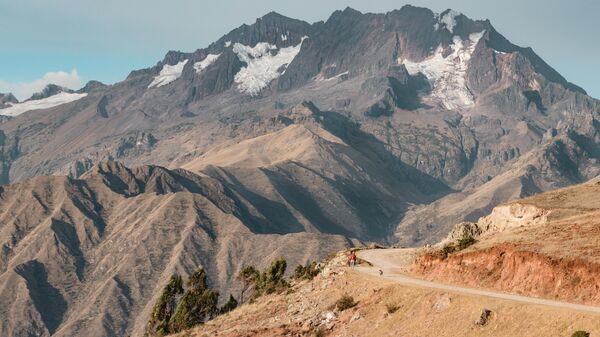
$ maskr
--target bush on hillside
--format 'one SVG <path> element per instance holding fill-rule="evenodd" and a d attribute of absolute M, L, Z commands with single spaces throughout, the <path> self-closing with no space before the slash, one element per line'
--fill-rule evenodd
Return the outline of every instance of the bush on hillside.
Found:
<path fill-rule="evenodd" d="M 442 249 L 442 254 L 445 258 L 446 257 L 452 253 L 456 251 L 456 247 L 452 244 L 446 244 Z"/>
<path fill-rule="evenodd" d="M 242 282 L 242 291 L 241 298 L 243 303 L 244 294 L 251 289 L 253 289 L 252 294 L 248 297 L 252 301 L 263 295 L 274 293 L 280 293 L 289 289 L 289 283 L 283 278 L 287 267 L 287 263 L 285 259 L 280 258 L 272 261 L 270 265 L 263 271 L 259 272 L 252 266 L 247 266 L 242 269 L 236 278 Z"/>
<path fill-rule="evenodd" d="M 299 280 L 311 280 L 315 277 L 320 273 L 320 269 L 316 261 L 313 261 L 305 266 L 299 265 L 296 267 L 294 275 L 294 279 Z"/>
<path fill-rule="evenodd" d="M 240 295 L 240 302 L 244 303 L 244 296 L 248 291 L 254 287 L 258 278 L 260 274 L 253 266 L 244 266 L 237 276 L 237 280 L 242 283 L 242 287 Z"/>
<path fill-rule="evenodd" d="M 463 237 L 456 243 L 451 243 L 447 244 L 442 248 L 441 253 L 445 259 L 449 255 L 455 252 L 457 252 L 465 249 L 471 246 L 477 242 L 470 234 L 465 233 Z"/>
<path fill-rule="evenodd" d="M 386 304 L 386 310 L 388 314 L 392 314 L 396 312 L 396 311 L 400 309 L 400 306 L 394 303 L 390 303 Z"/>
<path fill-rule="evenodd" d="M 176 310 L 170 322 L 170 327 L 172 332 L 179 332 L 205 322 L 215 316 L 218 312 L 217 304 L 219 293 L 208 287 L 206 272 L 202 269 L 200 269 L 190 275 L 187 284 L 187 289 L 184 293 L 179 302 Z"/>
<path fill-rule="evenodd" d="M 316 337 L 325 337 L 327 334 L 327 329 L 326 331 L 325 327 L 320 327 L 315 330 L 314 329 L 313 336 Z"/>
<path fill-rule="evenodd" d="M 467 248 L 476 243 L 476 240 L 470 235 L 465 233 L 465 234 L 461 240 L 459 240 L 458 244 L 458 248 L 459 250 L 463 250 Z"/>
<path fill-rule="evenodd" d="M 284 275 L 287 267 L 287 263 L 285 259 L 280 258 L 273 261 L 271 263 L 258 277 L 256 281 L 255 289 L 255 293 L 259 296 L 273 293 L 277 292 L 281 292 L 287 289 L 290 286 L 284 278 Z"/>
<path fill-rule="evenodd" d="M 356 306 L 357 302 L 352 298 L 354 297 L 344 294 L 341 298 L 336 301 L 335 306 L 339 311 L 343 311 L 353 307 Z"/>
<path fill-rule="evenodd" d="M 147 329 L 147 335 L 156 336 L 163 336 L 170 333 L 169 323 L 177 305 L 178 298 L 183 292 L 183 282 L 181 276 L 173 274 L 153 308 Z"/>
<path fill-rule="evenodd" d="M 585 331 L 577 331 L 571 335 L 573 336 L 571 337 L 589 337 L 590 335 L 590 333 Z"/>

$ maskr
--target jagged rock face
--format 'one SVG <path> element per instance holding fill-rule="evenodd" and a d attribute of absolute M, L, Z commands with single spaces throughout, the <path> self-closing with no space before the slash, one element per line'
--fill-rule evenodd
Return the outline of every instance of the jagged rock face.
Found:
<path fill-rule="evenodd" d="M 407 6 L 385 14 L 363 14 L 351 9 L 336 12 L 325 22 L 310 24 L 271 13 L 251 24 L 239 27 L 206 48 L 191 53 L 171 52 L 153 68 L 135 71 L 124 81 L 108 87 L 92 81 L 84 89 L 88 97 L 42 112 L 30 112 L 1 124 L 8 142 L 20 144 L 15 158 L 4 156 L 5 167 L 11 167 L 5 183 L 41 174 L 57 173 L 79 175 L 93 164 L 109 159 L 118 159 L 128 164 L 154 163 L 178 167 L 217 145 L 243 140 L 280 130 L 291 123 L 304 124 L 309 120 L 298 115 L 296 107 L 309 100 L 320 114 L 335 112 L 360 126 L 357 144 L 368 144 L 371 138 L 381 143 L 392 167 L 397 159 L 412 169 L 458 191 L 475 189 L 506 170 L 523 155 L 540 147 L 549 138 L 569 134 L 573 140 L 580 134 L 586 137 L 585 151 L 591 153 L 596 139 L 586 136 L 597 117 L 600 104 L 544 63 L 531 49 L 515 46 L 497 32 L 489 21 L 475 21 L 451 11 L 436 14 L 426 9 Z M 589 171 L 580 176 L 572 175 L 568 182 L 589 178 Z M 141 134 L 153 135 L 151 141 L 138 141 Z M 333 124 L 324 125 L 325 129 L 340 127 Z M 546 188 L 530 186 L 529 190 Z"/>
<path fill-rule="evenodd" d="M 92 80 L 87 83 L 86 84 L 84 87 L 79 90 L 78 91 L 78 92 L 83 93 L 90 93 L 91 91 L 103 88 L 107 87 L 106 86 L 106 85 L 98 81 L 96 81 Z"/>
<path fill-rule="evenodd" d="M 43 90 L 37 93 L 35 93 L 27 100 L 38 100 L 50 97 L 58 94 L 64 92 L 69 93 L 73 93 L 74 91 L 70 89 L 53 84 L 48 84 Z"/>
<path fill-rule="evenodd" d="M 407 164 L 453 187 L 475 186 L 502 171 L 506 163 L 529 151 L 541 141 L 547 129 L 560 129 L 560 120 L 598 113 L 598 102 L 586 96 L 582 90 L 569 83 L 530 50 L 513 45 L 496 31 L 488 21 L 475 21 L 452 12 L 436 14 L 426 9 L 407 6 L 385 14 L 363 14 L 351 9 L 336 12 L 325 22 L 310 24 L 271 13 L 251 24 L 239 27 L 206 48 L 192 53 L 171 52 L 153 68 L 133 72 L 125 81 L 110 87 L 93 82 L 84 87 L 89 96 L 72 104 L 63 105 L 42 116 L 27 116 L 3 126 L 8 137 L 30 138 L 29 151 L 17 158 L 11 181 L 43 173 L 66 172 L 75 161 L 99 161 L 112 158 L 135 162 L 179 165 L 179 156 L 167 149 L 174 143 L 161 145 L 161 139 L 179 138 L 185 145 L 186 156 L 201 153 L 213 145 L 232 138 L 248 138 L 260 134 L 256 126 L 309 99 L 322 111 L 338 111 L 361 123 L 362 128 L 386 144 L 390 152 Z M 158 139 L 152 158 L 145 150 L 122 155 L 122 141 L 148 130 Z M 488 158 L 498 167 L 489 174 L 480 173 L 489 169 Z M 147 88 L 159 75 L 164 85 Z M 259 89 L 248 95 L 241 82 Z M 62 133 L 66 136 L 53 140 L 46 135 Z M 247 126 L 256 131 L 246 134 L 239 133 Z M 42 147 L 63 148 L 60 154 Z M 257 75 L 270 73 L 266 79 Z"/>
<path fill-rule="evenodd" d="M 11 94 L 13 93 L 4 94 L 0 93 L 0 108 L 4 108 L 10 106 L 11 104 L 18 103 L 18 101 L 14 95 Z"/>

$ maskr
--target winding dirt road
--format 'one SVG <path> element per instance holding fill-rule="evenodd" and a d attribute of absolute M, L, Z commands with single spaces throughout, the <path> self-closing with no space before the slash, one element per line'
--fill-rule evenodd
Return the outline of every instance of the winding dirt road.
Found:
<path fill-rule="evenodd" d="M 516 295 L 505 293 L 458 286 L 436 282 L 428 281 L 409 276 L 406 272 L 408 266 L 411 262 L 416 252 L 414 249 L 372 249 L 357 252 L 358 257 L 371 263 L 374 267 L 357 267 L 356 269 L 361 272 L 379 277 L 381 277 L 406 285 L 442 290 L 471 295 L 489 297 L 511 301 L 569 309 L 585 312 L 600 313 L 600 307 L 570 303 Z M 380 270 L 383 271 L 383 275 L 380 276 Z"/>

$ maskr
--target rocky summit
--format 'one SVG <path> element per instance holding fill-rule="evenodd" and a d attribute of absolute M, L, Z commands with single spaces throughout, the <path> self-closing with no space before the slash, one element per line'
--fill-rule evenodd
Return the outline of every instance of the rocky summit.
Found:
<path fill-rule="evenodd" d="M 125 80 L 108 86 L 94 80 L 76 92 L 51 85 L 24 103 L 0 93 L 0 297 L 5 304 L 1 310 L 1 336 L 118 336 L 142 334 L 153 304 L 172 273 L 188 274 L 201 265 L 207 272 L 209 284 L 225 295 L 240 286 L 233 279 L 242 266 L 253 261 L 260 266 L 281 255 L 296 265 L 346 247 L 366 242 L 411 246 L 437 242 L 446 236 L 455 223 L 478 220 L 502 202 L 585 181 L 600 174 L 600 102 L 559 74 L 531 49 L 514 45 L 486 20 L 474 20 L 451 9 L 438 14 L 424 8 L 407 6 L 384 14 L 361 13 L 350 8 L 335 12 L 324 22 L 309 23 L 272 12 L 247 25 L 241 25 L 208 46 L 192 52 L 169 51 L 154 67 L 132 71 Z"/>

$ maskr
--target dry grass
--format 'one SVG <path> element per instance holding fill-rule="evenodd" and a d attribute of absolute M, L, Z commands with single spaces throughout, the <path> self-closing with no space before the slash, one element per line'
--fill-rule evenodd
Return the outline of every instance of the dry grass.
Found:
<path fill-rule="evenodd" d="M 211 336 L 231 337 L 236 336 L 282 336 L 289 335 L 314 336 L 319 327 L 306 327 L 305 323 L 326 311 L 345 293 L 355 298 L 358 303 L 355 307 L 338 313 L 333 327 L 326 336 L 437 336 L 441 337 L 468 336 L 519 336 L 523 335 L 546 336 L 570 336 L 575 330 L 585 330 L 595 334 L 600 333 L 600 315 L 576 312 L 474 296 L 468 296 L 426 289 L 404 286 L 356 272 L 342 269 L 345 274 L 324 278 L 320 275 L 312 282 L 306 282 L 299 286 L 293 294 L 268 296 L 254 304 L 244 306 L 203 326 L 188 332 L 188 337 Z M 475 326 L 474 322 L 480 315 L 483 307 L 493 311 L 493 319 L 484 327 Z M 392 315 L 387 312 L 389 303 L 402 303 Z M 448 297 L 452 299 L 448 307 L 435 305 Z M 300 306 L 306 308 L 299 311 Z"/>

